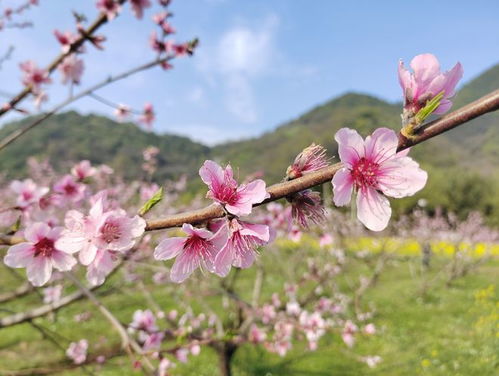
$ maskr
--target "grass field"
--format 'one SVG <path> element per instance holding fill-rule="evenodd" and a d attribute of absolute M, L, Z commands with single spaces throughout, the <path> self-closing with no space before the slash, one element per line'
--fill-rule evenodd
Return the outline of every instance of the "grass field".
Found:
<path fill-rule="evenodd" d="M 446 274 L 440 271 L 453 260 L 445 255 L 436 255 L 429 270 L 423 271 L 420 257 L 412 251 L 398 254 L 392 252 L 375 286 L 367 291 L 361 302 L 365 308 L 370 307 L 375 313 L 372 320 L 378 329 L 377 335 L 359 339 L 353 349 L 347 348 L 338 334 L 326 334 L 319 343 L 319 349 L 313 352 L 307 350 L 305 343 L 297 343 L 289 354 L 282 358 L 261 348 L 248 345 L 239 348 L 233 360 L 233 371 L 235 375 L 422 375 L 467 375 L 494 376 L 499 374 L 499 309 L 498 290 L 499 262 L 497 258 L 488 260 L 463 277 L 455 280 L 450 286 L 446 286 Z M 17 374 L 12 370 L 24 370 L 22 374 L 39 374 L 48 369 L 61 370 L 60 375 L 75 375 L 86 374 L 82 369 L 71 370 L 71 362 L 63 355 L 69 342 L 85 338 L 89 341 L 89 356 L 106 353 L 109 359 L 102 365 L 89 364 L 88 369 L 98 375 L 139 375 L 131 367 L 129 358 L 123 355 L 112 356 L 119 346 L 119 337 L 88 301 L 80 301 L 51 316 L 9 328 L 0 329 L 0 375 Z M 312 240 L 305 238 L 300 244 L 283 242 L 278 249 L 262 255 L 261 262 L 265 270 L 262 299 L 268 299 L 271 293 L 282 288 L 284 282 L 289 281 L 289 269 L 301 274 L 303 257 L 310 254 L 327 258 L 327 252 L 318 248 Z M 134 282 L 123 282 L 122 276 L 116 276 L 98 293 L 105 305 L 124 323 L 130 322 L 134 311 L 149 304 Z M 181 309 L 184 301 L 190 301 L 195 309 L 201 305 L 195 293 L 196 280 L 176 289 L 152 284 L 147 276 L 145 286 L 162 310 Z M 336 282 L 346 295 L 354 289 L 360 275 L 368 275 L 372 264 L 380 257 L 377 252 L 359 257 L 352 251 L 347 253 L 347 262 L 344 272 L 338 275 Z M 216 353 L 204 346 L 199 356 L 190 358 L 189 364 L 177 366 L 171 374 L 209 376 L 219 374 Z M 38 294 L 32 294 L 24 298 L 1 306 L 2 316 L 41 304 Z M 235 288 L 244 296 L 250 294 L 254 269 L 241 272 Z M 0 268 L 0 293 L 21 283 L 12 273 Z M 373 369 L 357 359 L 369 355 L 380 355 L 383 361 Z M 221 314 L 220 300 L 216 295 L 202 298 Z M 89 321 L 75 322 L 74 316 L 83 312 L 90 312 Z M 45 328 L 56 341 L 51 343 L 34 325 Z M 200 277 L 216 286 L 220 282 L 215 276 L 209 275 Z M 147 275 L 147 270 L 138 267 L 134 273 Z M 71 293 L 71 288 L 66 286 L 64 293 Z"/>

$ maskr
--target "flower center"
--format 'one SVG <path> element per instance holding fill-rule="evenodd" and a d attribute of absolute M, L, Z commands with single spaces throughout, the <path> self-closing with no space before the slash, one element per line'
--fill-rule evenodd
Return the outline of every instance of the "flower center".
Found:
<path fill-rule="evenodd" d="M 119 239 L 121 236 L 121 231 L 120 227 L 117 223 L 107 222 L 102 226 L 101 231 L 102 237 L 105 242 L 110 243 L 114 241 Z"/>
<path fill-rule="evenodd" d="M 35 250 L 34 255 L 34 257 L 40 256 L 45 257 L 50 257 L 55 248 L 54 247 L 54 241 L 50 239 L 46 238 L 43 238 L 37 242 L 34 246 Z"/>
<path fill-rule="evenodd" d="M 354 181 L 356 188 L 358 189 L 370 187 L 376 187 L 378 182 L 377 178 L 379 171 L 379 165 L 363 157 L 353 166 L 351 171 L 351 175 Z"/>
<path fill-rule="evenodd" d="M 67 195 L 72 195 L 76 193 L 76 188 L 75 186 L 71 184 L 68 184 L 64 186 L 64 190 Z"/>
<path fill-rule="evenodd" d="M 186 241 L 184 245 L 184 250 L 192 254 L 200 255 L 203 259 L 209 258 L 212 250 L 212 244 L 205 239 L 195 235 L 189 237 Z"/>

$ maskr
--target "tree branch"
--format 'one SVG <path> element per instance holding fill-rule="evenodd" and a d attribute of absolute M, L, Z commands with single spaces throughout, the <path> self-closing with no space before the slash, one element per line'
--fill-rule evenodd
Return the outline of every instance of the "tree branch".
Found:
<path fill-rule="evenodd" d="M 400 151 L 418 144 L 454 128 L 475 118 L 485 114 L 499 109 L 499 90 L 495 90 L 487 95 L 475 101 L 424 126 L 416 135 L 409 139 L 399 134 L 399 146 L 397 150 Z M 305 175 L 299 178 L 273 185 L 267 188 L 270 197 L 261 203 L 254 205 L 257 206 L 289 196 L 289 195 L 330 181 L 338 170 L 342 168 L 342 163 L 335 164 Z M 188 212 L 172 215 L 159 219 L 151 220 L 147 221 L 146 231 L 158 230 L 167 228 L 178 227 L 185 223 L 196 224 L 202 223 L 211 219 L 219 218 L 226 215 L 221 205 L 215 203 L 204 208 Z"/>
<path fill-rule="evenodd" d="M 101 13 L 98 17 L 80 36 L 71 46 L 70 50 L 66 52 L 62 53 L 53 60 L 45 69 L 51 74 L 65 58 L 81 47 L 88 37 L 95 33 L 100 27 L 108 21 L 106 14 Z M 27 86 L 13 98 L 9 101 L 7 106 L 0 108 L 0 117 L 12 109 L 21 101 L 32 92 L 32 86 Z M 120 0 L 118 1 L 121 5 L 127 0 Z"/>

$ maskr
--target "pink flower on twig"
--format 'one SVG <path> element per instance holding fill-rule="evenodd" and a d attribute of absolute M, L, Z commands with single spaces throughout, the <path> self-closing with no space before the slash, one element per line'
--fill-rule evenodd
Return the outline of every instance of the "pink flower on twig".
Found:
<path fill-rule="evenodd" d="M 427 180 L 427 173 L 419 168 L 418 164 L 407 155 L 408 150 L 397 153 L 398 137 L 394 131 L 386 128 L 380 128 L 364 140 L 356 131 L 346 128 L 342 128 L 336 133 L 335 138 L 338 143 L 338 152 L 344 167 L 335 174 L 332 180 L 334 197 L 334 203 L 338 206 L 343 206 L 349 203 L 353 192 L 357 192 L 357 217 L 367 228 L 373 231 L 381 231 L 386 227 L 391 216 L 391 210 L 389 202 L 386 196 L 397 198 L 411 196 L 424 187 Z"/>
<path fill-rule="evenodd" d="M 208 185 L 209 189 L 207 196 L 223 205 L 228 212 L 237 216 L 251 214 L 253 204 L 259 203 L 269 196 L 265 189 L 266 184 L 263 180 L 259 179 L 253 181 L 248 184 L 239 185 L 233 178 L 233 172 L 230 164 L 224 169 L 215 162 L 208 160 L 203 165 L 199 171 L 200 176 L 204 183 Z"/>
<path fill-rule="evenodd" d="M 51 228 L 45 223 L 38 222 L 28 227 L 23 233 L 27 241 L 10 247 L 4 259 L 6 265 L 13 268 L 26 268 L 28 280 L 35 286 L 41 286 L 48 282 L 52 274 L 53 268 L 62 271 L 67 271 L 72 269 L 76 262 L 70 251 L 62 250 L 55 245 L 63 229 L 61 227 Z"/>

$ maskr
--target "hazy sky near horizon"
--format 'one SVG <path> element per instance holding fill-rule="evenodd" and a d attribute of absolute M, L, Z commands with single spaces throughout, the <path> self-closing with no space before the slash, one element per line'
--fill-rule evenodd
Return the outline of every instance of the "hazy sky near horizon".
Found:
<path fill-rule="evenodd" d="M 180 41 L 199 36 L 200 45 L 194 57 L 175 60 L 173 71 L 165 72 L 158 68 L 136 75 L 125 81 L 111 85 L 97 93 L 110 100 L 140 109 L 146 100 L 153 103 L 157 112 L 156 131 L 186 135 L 207 144 L 256 136 L 300 115 L 313 107 L 348 91 L 368 93 L 390 101 L 401 100 L 401 91 L 397 78 L 397 64 L 400 57 L 408 64 L 413 56 L 420 53 L 431 52 L 439 58 L 444 69 L 448 69 L 460 60 L 464 67 L 464 83 L 499 62 L 499 0 L 461 1 L 380 1 L 220 0 L 174 0 L 171 9 L 176 16 L 171 20 L 178 32 L 175 38 Z M 68 30 L 75 26 L 69 10 L 84 12 L 91 21 L 96 15 L 95 0 L 40 0 L 41 5 L 24 16 L 35 23 L 34 29 L 6 29 L 0 33 L 0 55 L 12 44 L 15 48 L 12 59 L 4 63 L 0 72 L 0 91 L 14 93 L 21 88 L 18 63 L 31 58 L 45 67 L 61 49 L 51 32 L 55 29 Z M 101 29 L 108 38 L 105 51 L 97 51 L 90 45 L 85 56 L 86 69 L 81 85 L 75 92 L 101 80 L 111 74 L 123 71 L 155 57 L 148 44 L 149 33 L 155 28 L 151 20 L 153 9 L 147 10 L 143 21 L 136 21 L 126 5 L 121 16 Z M 87 97 L 68 107 L 85 113 L 92 112 L 112 116 L 113 110 Z M 59 84 L 60 78 L 57 72 L 48 92 L 51 98 L 45 109 L 63 100 L 69 89 Z M 19 0 L 2 0 L 0 7 L 21 2 Z"/>

